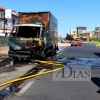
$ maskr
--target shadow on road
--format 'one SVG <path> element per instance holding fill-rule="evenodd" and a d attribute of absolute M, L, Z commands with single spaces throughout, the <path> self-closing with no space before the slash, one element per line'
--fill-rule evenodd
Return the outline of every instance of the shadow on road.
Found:
<path fill-rule="evenodd" d="M 100 78 L 96 77 L 92 77 L 91 80 L 94 84 L 95 84 L 100 88 L 100 83 Z M 100 93 L 100 89 L 98 90 L 97 93 Z"/>
<path fill-rule="evenodd" d="M 97 56 L 100 57 L 100 53 L 93 53 Z"/>

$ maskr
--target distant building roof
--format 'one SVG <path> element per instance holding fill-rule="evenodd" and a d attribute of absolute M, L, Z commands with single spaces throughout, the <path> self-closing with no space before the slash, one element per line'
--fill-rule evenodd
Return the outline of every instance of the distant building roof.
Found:
<path fill-rule="evenodd" d="M 5 11 L 5 8 L 1 6 L 0 5 L 0 10 Z"/>
<path fill-rule="evenodd" d="M 100 32 L 100 30 L 96 30 L 93 32 Z"/>
<path fill-rule="evenodd" d="M 93 30 L 84 30 L 80 33 L 86 33 L 93 32 Z"/>
<path fill-rule="evenodd" d="M 73 30 L 69 30 L 72 31 L 78 31 L 74 29 L 71 29 Z"/>

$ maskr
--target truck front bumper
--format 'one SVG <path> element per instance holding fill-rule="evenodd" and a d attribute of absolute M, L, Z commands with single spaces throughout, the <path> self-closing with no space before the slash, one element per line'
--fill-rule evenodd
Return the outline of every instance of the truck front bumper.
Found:
<path fill-rule="evenodd" d="M 8 53 L 9 57 L 16 58 L 29 58 L 30 56 L 30 52 L 28 51 L 17 51 L 9 50 Z"/>

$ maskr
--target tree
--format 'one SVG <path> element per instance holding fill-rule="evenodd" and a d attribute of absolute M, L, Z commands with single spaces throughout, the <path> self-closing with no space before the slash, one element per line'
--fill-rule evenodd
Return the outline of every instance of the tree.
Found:
<path fill-rule="evenodd" d="M 60 36 L 57 38 L 60 40 L 63 38 Z"/>
<path fill-rule="evenodd" d="M 73 36 L 67 33 L 65 39 L 68 40 L 73 40 Z"/>

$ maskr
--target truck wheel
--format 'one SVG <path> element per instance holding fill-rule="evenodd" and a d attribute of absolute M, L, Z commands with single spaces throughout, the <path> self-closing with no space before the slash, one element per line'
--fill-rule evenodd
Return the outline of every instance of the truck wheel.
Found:
<path fill-rule="evenodd" d="M 54 50 L 52 50 L 52 55 L 53 57 L 56 53 L 56 51 Z"/>
<path fill-rule="evenodd" d="M 43 60 L 45 57 L 46 59 L 46 54 L 44 52 L 42 55 Z"/>
<path fill-rule="evenodd" d="M 59 48 L 57 44 L 56 50 L 59 50 Z"/>

